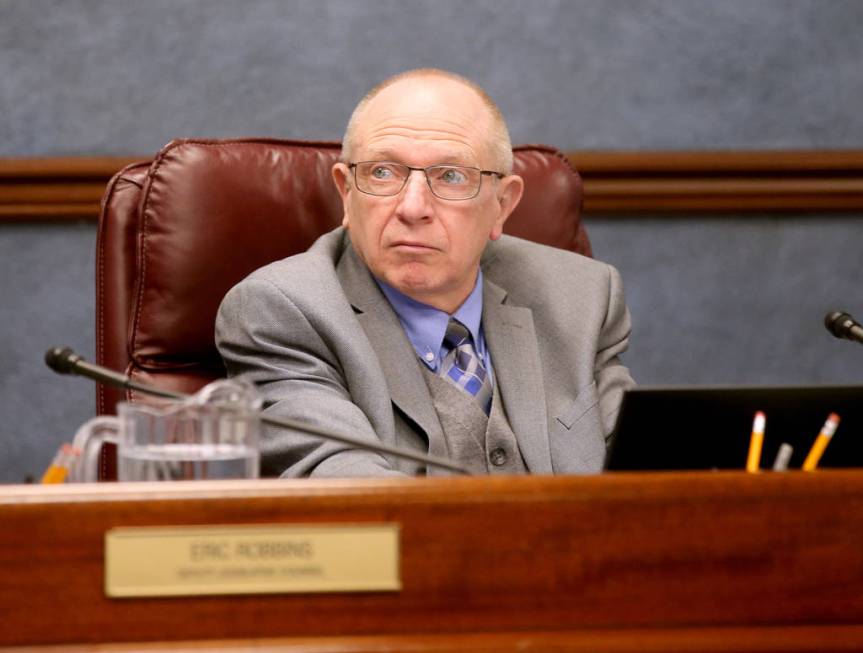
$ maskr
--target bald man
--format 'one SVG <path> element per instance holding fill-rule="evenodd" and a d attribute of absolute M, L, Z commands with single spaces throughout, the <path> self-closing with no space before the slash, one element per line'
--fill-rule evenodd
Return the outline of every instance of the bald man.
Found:
<path fill-rule="evenodd" d="M 321 237 L 307 252 L 258 269 L 229 292 L 219 309 L 215 339 L 230 375 L 247 374 L 272 403 L 268 412 L 334 431 L 449 458 L 476 474 L 599 473 L 623 391 L 634 384 L 618 355 L 626 349 L 631 328 L 618 273 L 608 265 L 575 254 L 502 235 L 503 225 L 522 197 L 523 180 L 512 172 L 512 150 L 504 119 L 486 92 L 468 80 L 443 70 L 425 69 L 400 74 L 373 89 L 356 107 L 346 131 L 341 159 L 331 171 L 344 205 L 343 226 Z M 261 445 L 264 475 L 345 477 L 432 474 L 440 470 L 331 442 L 294 430 L 269 428 Z"/>

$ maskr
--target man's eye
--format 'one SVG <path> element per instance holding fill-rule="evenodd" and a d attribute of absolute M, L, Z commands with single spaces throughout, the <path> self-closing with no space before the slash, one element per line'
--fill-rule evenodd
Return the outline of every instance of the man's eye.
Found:
<path fill-rule="evenodd" d="M 391 179 L 394 175 L 393 171 L 389 168 L 385 166 L 377 166 L 372 169 L 371 174 L 372 177 L 379 180 L 387 180 Z"/>
<path fill-rule="evenodd" d="M 445 183 L 450 184 L 462 184 L 467 181 L 467 177 L 462 170 L 455 168 L 445 168 L 440 171 L 438 178 Z"/>

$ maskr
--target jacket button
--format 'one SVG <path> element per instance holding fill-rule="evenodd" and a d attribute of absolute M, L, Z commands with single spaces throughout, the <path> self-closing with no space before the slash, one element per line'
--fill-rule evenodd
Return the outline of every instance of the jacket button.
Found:
<path fill-rule="evenodd" d="M 501 466 L 505 464 L 507 460 L 507 455 L 504 449 L 499 447 L 492 450 L 489 456 L 490 461 L 493 465 L 497 466 Z"/>

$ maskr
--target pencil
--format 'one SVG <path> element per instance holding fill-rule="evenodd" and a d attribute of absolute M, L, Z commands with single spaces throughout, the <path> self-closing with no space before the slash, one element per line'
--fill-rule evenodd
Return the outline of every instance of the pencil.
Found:
<path fill-rule="evenodd" d="M 840 421 L 840 415 L 831 412 L 807 455 L 802 468 L 805 471 L 812 471 L 816 469 L 821 458 L 824 452 L 836 430 Z"/>
<path fill-rule="evenodd" d="M 787 443 L 782 443 L 777 453 L 773 466 L 773 471 L 787 471 L 790 459 L 793 453 L 793 447 Z"/>
<path fill-rule="evenodd" d="M 761 410 L 755 413 L 752 430 L 746 467 L 746 471 L 750 473 L 755 473 L 759 471 L 760 466 L 761 454 L 764 436 L 766 420 L 766 416 Z"/>
<path fill-rule="evenodd" d="M 72 446 L 65 442 L 58 450 L 49 466 L 41 478 L 41 484 L 55 484 L 64 483 L 68 474 L 73 451 Z"/>

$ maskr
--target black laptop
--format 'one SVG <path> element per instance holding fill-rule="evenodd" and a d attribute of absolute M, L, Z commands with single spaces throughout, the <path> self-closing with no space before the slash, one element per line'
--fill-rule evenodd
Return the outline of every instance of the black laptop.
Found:
<path fill-rule="evenodd" d="M 759 409 L 766 414 L 766 427 L 761 462 L 761 469 L 771 469 L 782 442 L 794 447 L 788 469 L 799 469 L 829 414 L 834 411 L 842 419 L 819 464 L 819 468 L 863 467 L 863 385 L 845 386 L 769 387 L 765 386 L 691 387 L 641 387 L 625 392 L 606 464 L 607 470 L 680 470 L 745 469 L 754 416 Z"/>

